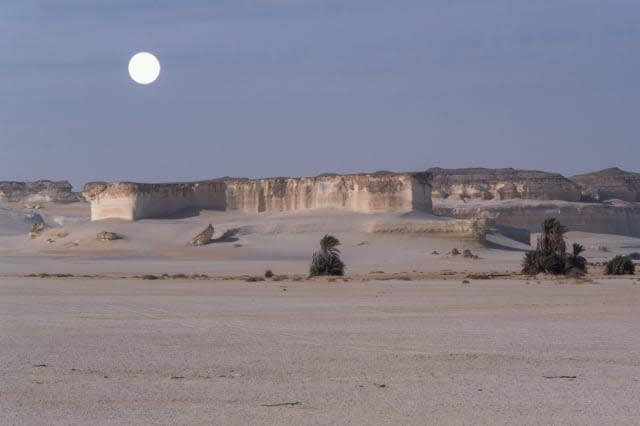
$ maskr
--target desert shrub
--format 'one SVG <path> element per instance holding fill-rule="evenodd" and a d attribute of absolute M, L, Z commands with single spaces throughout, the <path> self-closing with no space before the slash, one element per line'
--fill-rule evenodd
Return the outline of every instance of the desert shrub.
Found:
<path fill-rule="evenodd" d="M 273 270 L 267 269 L 269 270 L 266 270 L 264 275 L 266 279 L 267 278 L 272 278 L 274 275 L 272 271 Z"/>
<path fill-rule="evenodd" d="M 345 265 L 340 256 L 340 250 L 336 247 L 340 245 L 340 243 L 338 239 L 330 235 L 325 235 L 320 241 L 320 250 L 313 253 L 310 269 L 310 276 L 327 275 L 336 275 L 340 276 L 344 274 Z"/>
<path fill-rule="evenodd" d="M 628 257 L 619 255 L 616 256 L 605 264 L 605 274 L 610 275 L 633 275 L 635 272 L 635 266 L 632 261 Z"/>
<path fill-rule="evenodd" d="M 258 282 L 265 281 L 265 278 L 261 276 L 250 276 L 245 279 L 246 282 Z"/>
<path fill-rule="evenodd" d="M 186 279 L 189 277 L 186 274 L 182 273 L 172 274 L 171 278 L 176 279 Z"/>

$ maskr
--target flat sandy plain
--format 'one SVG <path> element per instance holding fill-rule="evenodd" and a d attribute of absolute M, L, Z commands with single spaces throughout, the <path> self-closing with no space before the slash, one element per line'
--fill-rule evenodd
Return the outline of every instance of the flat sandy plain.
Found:
<path fill-rule="evenodd" d="M 321 230 L 306 225 L 295 232 L 281 224 L 263 231 L 245 231 L 235 242 L 196 248 L 184 246 L 187 233 L 212 220 L 218 223 L 231 218 L 213 215 L 162 221 L 79 223 L 49 230 L 53 243 L 42 237 L 30 241 L 19 235 L 2 238 L 0 259 L 0 424 L 36 425 L 63 424 L 417 424 L 640 424 L 640 281 L 635 277 L 607 279 L 594 267 L 586 279 L 525 278 L 516 274 L 522 254 L 515 244 L 510 248 L 403 235 L 369 235 L 346 231 L 347 225 L 335 226 L 349 268 L 345 280 L 304 279 L 309 257 Z M 639 240 L 613 236 L 575 234 L 569 236 L 594 247 L 606 244 L 612 252 L 634 250 Z M 245 282 L 240 275 L 262 273 L 267 266 L 290 277 L 279 281 Z M 436 248 L 441 254 L 453 246 L 472 249 L 480 259 L 462 259 L 430 254 Z M 202 273 L 208 279 L 139 279 L 138 274 Z M 91 239 L 103 228 L 123 233 L 125 240 L 98 244 Z M 32 274 L 69 273 L 75 277 L 28 277 Z M 599 261 L 600 249 L 587 251 L 590 262 Z M 473 273 L 489 274 L 491 279 L 468 278 Z"/>

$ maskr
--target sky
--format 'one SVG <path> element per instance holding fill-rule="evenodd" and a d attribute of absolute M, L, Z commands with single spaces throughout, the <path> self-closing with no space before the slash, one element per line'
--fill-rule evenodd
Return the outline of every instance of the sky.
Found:
<path fill-rule="evenodd" d="M 615 166 L 640 172 L 640 0 L 63 0 L 1 0 L 0 5 L 0 180 L 68 179 L 76 188 L 89 181 L 133 180 L 146 182 L 181 181 L 222 177 L 310 176 L 326 172 L 418 171 L 433 167 L 509 167 L 554 171 L 569 175 Z M 149 86 L 138 85 L 128 76 L 128 60 L 139 51 L 152 52 L 163 65 L 159 79 Z"/>

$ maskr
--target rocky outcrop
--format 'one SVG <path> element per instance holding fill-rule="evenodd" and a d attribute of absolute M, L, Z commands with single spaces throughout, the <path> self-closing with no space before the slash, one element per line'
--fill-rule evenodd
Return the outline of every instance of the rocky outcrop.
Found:
<path fill-rule="evenodd" d="M 142 183 L 122 182 L 109 183 L 103 182 L 95 182 L 86 184 L 83 188 L 83 195 L 91 204 L 91 220 L 114 218 L 133 220 L 150 217 L 165 217 L 189 209 L 203 209 L 226 210 L 225 183 L 221 178 L 215 180 L 185 183 L 149 184 Z"/>
<path fill-rule="evenodd" d="M 457 220 L 440 218 L 436 220 L 399 220 L 376 222 L 367 225 L 366 232 L 384 234 L 403 234 L 415 236 L 440 237 L 446 237 L 462 239 L 470 239 L 478 241 L 485 241 L 487 233 L 496 225 L 495 220 L 483 218 L 471 218 L 464 220 Z"/>
<path fill-rule="evenodd" d="M 42 216 L 37 213 L 21 210 L 7 209 L 0 206 L 0 237 L 4 236 L 23 235 L 29 233 L 35 223 L 44 223 Z"/>
<path fill-rule="evenodd" d="M 555 217 L 572 230 L 640 236 L 640 181 L 640 174 L 627 172 L 617 169 L 609 169 L 568 179 L 558 174 L 535 171 L 527 171 L 511 169 L 437 169 L 428 170 L 433 174 L 433 211 L 437 214 L 462 219 L 492 218 L 500 225 L 534 231 L 539 229 L 541 222 L 547 217 Z M 616 199 L 624 201 L 602 202 Z"/>
<path fill-rule="evenodd" d="M 106 231 L 102 231 L 97 234 L 96 239 L 100 241 L 113 241 L 118 240 L 122 238 L 121 236 L 114 232 Z"/>
<path fill-rule="evenodd" d="M 166 184 L 145 184 L 126 182 L 106 183 L 102 182 L 86 184 L 82 193 L 91 203 L 91 219 L 119 218 L 130 220 L 171 215 L 186 209 L 232 210 L 250 213 L 277 212 L 289 212 L 323 208 L 331 208 L 362 212 L 405 212 L 413 210 L 429 212 L 431 208 L 431 198 L 430 173 L 378 173 L 374 174 L 340 175 L 322 175 L 317 177 L 252 179 L 225 178 L 201 182 Z"/>
<path fill-rule="evenodd" d="M 427 171 L 433 175 L 432 184 L 433 191 L 432 195 L 434 199 L 477 200 L 501 200 L 522 199 L 579 201 L 581 192 L 580 187 L 560 174 L 537 171 L 519 170 L 510 168 L 502 169 L 473 168 L 461 169 L 450 169 L 432 168 Z"/>
<path fill-rule="evenodd" d="M 214 228 L 210 223 L 206 228 L 195 236 L 190 242 L 190 244 L 196 246 L 200 246 L 208 244 L 212 242 L 212 238 L 214 233 Z"/>
<path fill-rule="evenodd" d="M 84 201 L 83 197 L 78 193 L 72 192 L 72 185 L 67 181 L 60 181 L 38 180 L 40 181 L 27 182 L 0 181 L 0 202 L 45 202 L 68 203 Z"/>
<path fill-rule="evenodd" d="M 464 203 L 452 203 L 435 200 L 433 209 L 435 214 L 462 219 L 490 218 L 500 225 L 535 231 L 539 230 L 542 222 L 547 218 L 554 217 L 558 219 L 572 231 L 607 233 L 634 236 L 640 236 L 640 204 L 619 201 L 607 203 L 586 203 L 555 201 L 522 201 L 518 200 L 502 201 L 484 201 Z"/>
<path fill-rule="evenodd" d="M 32 239 L 36 238 L 44 231 L 45 225 L 43 222 L 37 222 L 32 224 L 31 228 L 28 235 Z"/>
<path fill-rule="evenodd" d="M 574 176 L 570 178 L 581 190 L 581 199 L 584 201 L 600 201 L 614 199 L 618 199 L 630 202 L 640 202 L 640 173 L 634 173 L 625 171 L 618 168 L 610 168 L 597 172 Z"/>

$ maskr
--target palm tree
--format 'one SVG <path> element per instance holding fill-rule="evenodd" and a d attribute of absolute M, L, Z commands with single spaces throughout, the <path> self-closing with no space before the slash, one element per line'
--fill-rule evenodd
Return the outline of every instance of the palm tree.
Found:
<path fill-rule="evenodd" d="M 340 258 L 340 250 L 336 247 L 340 245 L 340 241 L 333 236 L 326 234 L 320 241 L 320 250 L 315 252 L 312 257 L 312 262 L 310 268 L 310 276 L 323 275 L 343 275 L 344 271 L 345 265 Z"/>
<path fill-rule="evenodd" d="M 566 267 L 567 271 L 571 271 L 579 273 L 583 273 L 586 272 L 586 260 L 581 254 L 585 250 L 583 246 L 577 243 L 573 243 L 572 249 L 572 253 L 568 255 L 566 263 Z"/>
<path fill-rule="evenodd" d="M 537 248 L 544 256 L 553 255 L 561 257 L 565 255 L 566 251 L 566 244 L 564 239 L 564 235 L 567 231 L 567 228 L 563 225 L 555 218 L 547 218 L 542 225 L 542 234 L 538 242 Z"/>

